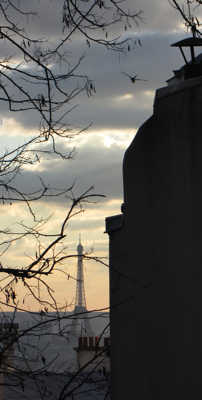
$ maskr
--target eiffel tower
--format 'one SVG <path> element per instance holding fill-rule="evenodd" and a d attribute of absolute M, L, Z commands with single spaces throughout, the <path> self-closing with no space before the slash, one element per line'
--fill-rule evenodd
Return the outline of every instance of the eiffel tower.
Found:
<path fill-rule="evenodd" d="M 76 293 L 74 310 L 72 315 L 73 315 L 70 333 L 75 337 L 84 336 L 90 336 L 88 337 L 94 336 L 90 323 L 90 313 L 87 313 L 86 299 L 85 294 L 84 282 L 83 259 L 83 246 L 79 237 L 79 243 L 77 247 L 78 258 L 77 265 L 77 276 Z"/>

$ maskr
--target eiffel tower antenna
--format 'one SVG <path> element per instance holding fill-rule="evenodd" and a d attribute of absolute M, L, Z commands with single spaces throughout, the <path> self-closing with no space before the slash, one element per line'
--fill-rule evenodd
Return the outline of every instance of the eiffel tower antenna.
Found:
<path fill-rule="evenodd" d="M 75 305 L 73 315 L 76 314 L 72 320 L 71 333 L 76 336 L 93 336 L 93 333 L 90 324 L 89 320 L 90 316 L 87 312 L 86 300 L 84 282 L 83 256 L 83 247 L 81 243 L 81 236 L 79 233 L 79 243 L 77 247 L 78 258 L 77 259 L 77 279 L 76 288 Z"/>

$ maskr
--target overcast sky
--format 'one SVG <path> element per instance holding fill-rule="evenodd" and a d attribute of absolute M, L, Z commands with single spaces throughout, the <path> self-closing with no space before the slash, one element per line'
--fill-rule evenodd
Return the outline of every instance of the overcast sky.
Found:
<path fill-rule="evenodd" d="M 98 199 L 97 203 L 87 206 L 86 212 L 72 220 L 66 244 L 71 251 L 75 249 L 81 232 L 82 243 L 88 251 L 92 246 L 96 255 L 108 255 L 108 238 L 105 232 L 105 217 L 120 213 L 120 206 L 123 200 L 122 193 L 122 162 L 125 150 L 132 140 L 138 128 L 152 113 L 153 102 L 156 89 L 166 85 L 166 80 L 172 76 L 172 71 L 182 66 L 183 61 L 176 48 L 170 48 L 171 44 L 186 36 L 186 32 L 178 14 L 172 8 L 167 0 L 132 0 L 126 2 L 134 8 L 143 10 L 143 20 L 129 34 L 141 40 L 142 46 L 135 47 L 127 54 L 113 54 L 108 50 L 93 45 L 89 50 L 85 42 L 76 37 L 71 46 L 72 58 L 85 53 L 85 57 L 80 67 L 81 72 L 88 75 L 95 82 L 96 94 L 89 98 L 84 94 L 76 99 L 77 108 L 71 113 L 69 122 L 79 127 L 83 127 L 92 124 L 89 130 L 80 136 L 62 145 L 69 149 L 76 148 L 74 160 L 63 162 L 55 157 L 55 159 L 44 158 L 36 169 L 25 171 L 23 178 L 25 187 L 34 187 L 41 176 L 48 185 L 64 187 L 75 183 L 74 192 L 78 194 L 93 185 L 95 193 L 100 193 L 106 195 L 106 199 Z M 26 135 L 32 135 L 38 127 L 38 117 L 33 113 L 24 113 L 12 114 L 0 103 L 0 135 L 1 146 L 9 147 L 14 143 L 21 143 Z M 53 43 L 62 37 L 61 27 L 56 18 L 62 10 L 58 7 L 59 1 L 44 0 L 40 2 L 35 1 L 31 2 L 39 7 L 41 17 L 32 18 L 28 21 L 31 31 L 43 38 L 48 34 Z M 94 263 L 86 265 L 86 284 L 87 302 L 90 308 L 106 306 L 108 302 L 108 269 Z M 56 227 L 64 213 L 66 205 L 64 201 L 59 200 L 49 201 L 38 206 L 38 211 L 48 215 L 53 214 L 51 228 Z M 70 302 L 74 296 L 75 282 L 68 283 L 58 276 L 57 288 L 60 292 L 61 301 L 65 298 Z M 14 260 L 26 256 L 28 243 L 24 241 L 21 245 L 14 246 L 8 263 L 12 264 Z M 4 226 L 10 222 L 10 218 L 21 212 L 19 206 L 13 212 L 9 206 L 0 211 Z M 133 85 L 130 80 L 124 73 L 135 74 L 146 81 L 140 81 Z M 3 42 L 1 52 L 5 55 L 10 51 Z M 20 4 L 27 7 L 29 2 L 21 0 Z M 69 268 L 74 269 L 72 263 Z"/>

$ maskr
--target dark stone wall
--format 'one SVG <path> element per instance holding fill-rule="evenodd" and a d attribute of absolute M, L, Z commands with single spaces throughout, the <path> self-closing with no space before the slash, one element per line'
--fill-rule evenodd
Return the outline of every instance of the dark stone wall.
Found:
<path fill-rule="evenodd" d="M 161 400 L 180 399 L 202 399 L 202 79 L 196 78 L 179 84 L 171 88 L 164 88 L 157 91 L 154 107 L 154 114 L 140 129 L 125 154 L 123 168 L 124 192 L 124 214 L 121 228 L 110 233 L 110 218 L 108 222 L 107 229 L 110 235 L 111 298 L 112 352 L 112 399 L 117 400 L 131 397 L 138 400 L 147 399 Z"/>

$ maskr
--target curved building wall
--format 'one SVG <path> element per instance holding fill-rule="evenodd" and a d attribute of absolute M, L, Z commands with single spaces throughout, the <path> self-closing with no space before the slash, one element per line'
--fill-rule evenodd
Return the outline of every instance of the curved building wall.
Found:
<path fill-rule="evenodd" d="M 139 400 L 150 399 L 161 400 L 202 398 L 202 239 L 202 78 L 197 78 L 157 90 L 153 116 L 143 124 L 125 154 L 123 168 L 124 192 L 124 214 L 119 217 L 120 226 L 113 230 L 113 217 L 107 219 L 107 230 L 110 236 L 110 265 L 111 269 L 110 284 L 111 308 L 112 400 L 130 398 L 130 393 Z"/>

